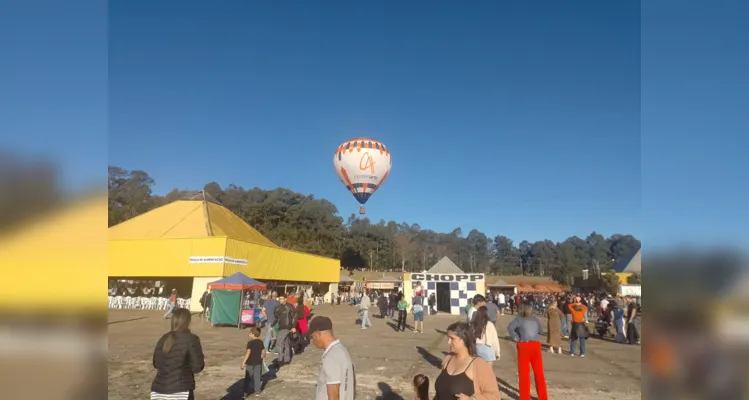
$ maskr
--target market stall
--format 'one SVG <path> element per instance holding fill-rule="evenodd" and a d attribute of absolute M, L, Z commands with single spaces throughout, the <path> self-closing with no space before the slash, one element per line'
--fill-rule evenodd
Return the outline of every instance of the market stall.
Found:
<path fill-rule="evenodd" d="M 210 283 L 208 287 L 212 292 L 212 297 L 209 320 L 214 325 L 237 325 L 239 329 L 244 325 L 253 325 L 259 320 L 261 307 L 260 300 L 260 291 L 268 289 L 266 285 L 238 272 L 230 276 Z"/>

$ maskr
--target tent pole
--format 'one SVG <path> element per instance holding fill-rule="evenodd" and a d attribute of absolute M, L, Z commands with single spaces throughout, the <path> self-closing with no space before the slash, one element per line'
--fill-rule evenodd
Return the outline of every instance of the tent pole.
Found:
<path fill-rule="evenodd" d="M 243 299 L 242 294 L 243 296 L 243 291 L 244 290 L 240 289 L 239 308 L 238 322 L 237 327 L 238 325 L 238 330 L 241 330 L 241 319 L 242 309 Z"/>

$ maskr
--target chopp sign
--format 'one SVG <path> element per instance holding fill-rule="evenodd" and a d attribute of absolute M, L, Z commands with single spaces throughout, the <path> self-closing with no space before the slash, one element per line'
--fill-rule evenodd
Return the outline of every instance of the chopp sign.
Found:
<path fill-rule="evenodd" d="M 415 274 L 411 274 L 411 281 L 426 281 L 449 282 L 459 282 L 464 281 L 473 282 L 485 279 L 483 274 L 440 274 L 418 273 Z"/>

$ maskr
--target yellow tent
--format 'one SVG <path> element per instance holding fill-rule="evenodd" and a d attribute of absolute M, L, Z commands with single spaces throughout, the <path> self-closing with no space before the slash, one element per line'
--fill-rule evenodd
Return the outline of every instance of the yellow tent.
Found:
<path fill-rule="evenodd" d="M 109 228 L 109 277 L 224 277 L 239 272 L 260 281 L 326 282 L 338 282 L 341 263 L 337 260 L 283 249 L 275 245 L 243 220 L 224 207 L 203 198 L 199 200 L 178 200 Z"/>
<path fill-rule="evenodd" d="M 13 232 L 5 232 L 0 241 L 0 257 L 2 264 L 0 279 L 0 308 L 7 312 L 85 313 L 91 316 L 91 311 L 104 312 L 106 305 L 100 292 L 106 281 L 107 246 L 104 227 L 107 219 L 107 195 L 98 195 L 77 200 L 25 224 Z"/>

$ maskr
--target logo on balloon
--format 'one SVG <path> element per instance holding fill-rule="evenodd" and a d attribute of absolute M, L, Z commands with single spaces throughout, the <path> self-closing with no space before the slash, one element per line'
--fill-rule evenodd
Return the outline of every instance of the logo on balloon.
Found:
<path fill-rule="evenodd" d="M 375 163 L 372 157 L 366 152 L 365 152 L 362 157 L 360 161 L 359 167 L 361 171 L 365 171 L 365 170 L 369 169 L 372 174 L 374 174 L 374 169 Z"/>

